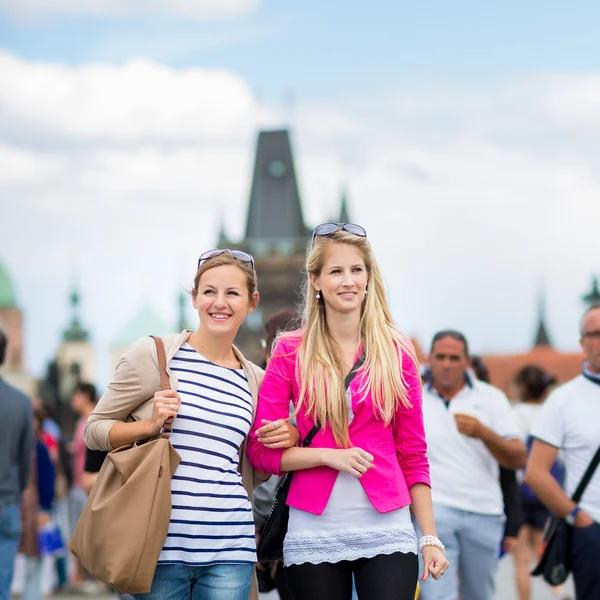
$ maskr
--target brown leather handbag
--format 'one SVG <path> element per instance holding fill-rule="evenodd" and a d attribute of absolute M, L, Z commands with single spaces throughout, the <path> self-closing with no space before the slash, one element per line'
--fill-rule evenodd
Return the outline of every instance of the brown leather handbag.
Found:
<path fill-rule="evenodd" d="M 69 548 L 91 575 L 106 583 L 120 593 L 140 594 L 150 592 L 158 558 L 167 535 L 171 513 L 171 479 L 180 461 L 180 457 L 169 441 L 172 417 L 162 429 L 160 438 L 143 443 L 120 447 L 110 452 L 104 462 L 69 543 Z M 170 389 L 164 345 L 161 338 L 152 336 L 156 342 L 162 390 Z"/>

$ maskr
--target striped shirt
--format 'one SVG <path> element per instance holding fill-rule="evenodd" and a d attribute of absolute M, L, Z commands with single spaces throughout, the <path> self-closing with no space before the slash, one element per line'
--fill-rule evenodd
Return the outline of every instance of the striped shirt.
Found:
<path fill-rule="evenodd" d="M 167 537 L 158 560 L 158 564 L 173 563 L 192 565 L 207 565 L 221 563 L 256 563 L 255 530 L 251 505 L 238 471 L 239 449 L 250 429 L 252 421 L 252 398 L 244 371 L 222 367 L 208 361 L 186 342 L 171 360 L 169 367 L 179 380 L 178 391 L 181 397 L 181 406 L 173 425 L 172 444 L 182 458 L 171 483 L 172 497 L 172 513 Z"/>

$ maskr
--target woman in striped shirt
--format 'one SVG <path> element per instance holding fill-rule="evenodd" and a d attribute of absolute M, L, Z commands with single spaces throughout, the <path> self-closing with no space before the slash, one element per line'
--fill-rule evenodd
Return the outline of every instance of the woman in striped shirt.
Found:
<path fill-rule="evenodd" d="M 200 257 L 191 298 L 201 320 L 198 330 L 164 338 L 171 389 L 154 393 L 152 400 L 143 389 L 142 365 L 152 351 L 153 342 L 150 338 L 139 340 L 124 355 L 107 393 L 100 401 L 86 427 L 86 442 L 94 448 L 111 449 L 156 435 L 168 418 L 173 417 L 171 443 L 182 458 L 172 480 L 172 511 L 169 529 L 158 563 L 150 593 L 137 596 L 145 600 L 187 600 L 191 597 L 206 600 L 246 600 L 250 597 L 253 569 L 256 562 L 255 535 L 251 501 L 252 483 L 246 476 L 245 441 L 253 421 L 257 391 L 263 372 L 244 358 L 233 345 L 233 340 L 246 315 L 255 309 L 259 301 L 253 259 L 249 254 L 230 250 L 212 250 Z M 284 424 L 270 442 L 286 448 L 296 444 L 298 436 L 294 427 Z M 141 404 L 146 406 L 146 417 L 136 412 Z M 132 414 L 136 421 L 126 423 L 123 417 Z"/>

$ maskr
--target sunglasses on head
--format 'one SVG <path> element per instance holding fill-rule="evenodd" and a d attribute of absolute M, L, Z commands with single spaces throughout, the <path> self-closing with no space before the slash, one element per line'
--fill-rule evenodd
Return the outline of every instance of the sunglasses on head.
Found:
<path fill-rule="evenodd" d="M 253 256 L 248 253 L 241 251 L 237 250 L 225 249 L 215 249 L 205 252 L 200 255 L 198 262 L 198 268 L 200 268 L 201 264 L 206 261 L 210 259 L 226 253 L 230 254 L 234 258 L 243 262 L 248 262 L 251 264 L 253 271 L 255 268 Z"/>
<path fill-rule="evenodd" d="M 367 237 L 366 231 L 362 226 L 351 223 L 325 223 L 316 227 L 313 233 L 311 243 L 311 247 L 314 246 L 315 240 L 318 237 L 325 237 L 330 236 L 337 231 L 341 229 L 351 234 L 361 237 Z"/>

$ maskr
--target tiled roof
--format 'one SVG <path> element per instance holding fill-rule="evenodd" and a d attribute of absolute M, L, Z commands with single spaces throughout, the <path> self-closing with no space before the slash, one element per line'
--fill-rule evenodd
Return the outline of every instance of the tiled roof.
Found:
<path fill-rule="evenodd" d="M 543 368 L 560 383 L 564 383 L 581 373 L 584 356 L 579 352 L 561 352 L 551 347 L 545 346 L 534 347 L 529 353 L 503 355 L 499 354 L 482 355 L 482 359 L 489 370 L 492 384 L 509 394 L 511 390 L 511 383 L 516 372 L 525 365 L 536 365 Z"/>

